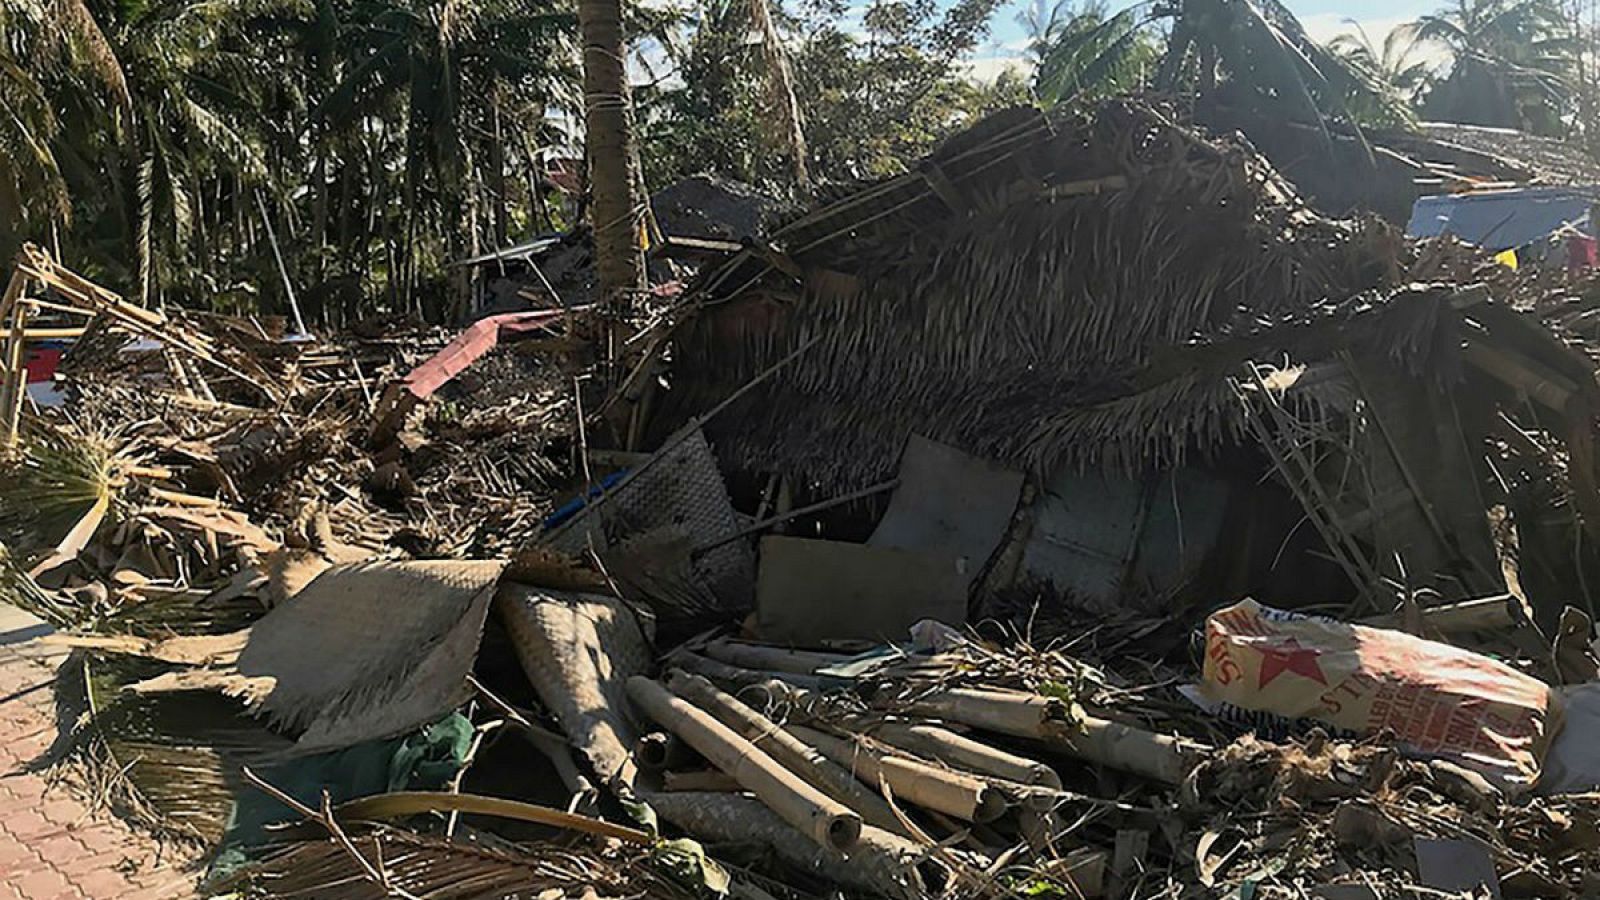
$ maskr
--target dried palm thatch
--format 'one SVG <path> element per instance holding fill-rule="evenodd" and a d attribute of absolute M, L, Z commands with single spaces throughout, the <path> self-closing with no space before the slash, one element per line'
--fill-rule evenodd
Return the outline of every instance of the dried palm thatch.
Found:
<path fill-rule="evenodd" d="M 205 640 L 213 644 L 232 637 L 235 651 L 219 665 L 165 673 L 134 686 L 138 691 L 153 693 L 210 688 L 240 698 L 280 727 L 299 734 L 296 752 L 311 753 L 402 733 L 455 707 L 471 695 L 467 682 L 495 586 L 506 565 L 502 562 L 434 561 L 391 562 L 375 561 L 331 567 L 291 600 L 240 633 Z"/>
<path fill-rule="evenodd" d="M 588 887 L 597 896 L 688 900 L 694 893 L 656 872 L 648 863 L 648 852 L 629 849 L 605 853 L 550 844 L 490 846 L 436 838 L 399 829 L 383 828 L 351 836 L 354 846 L 387 875 L 389 886 L 365 879 L 360 863 L 334 838 L 303 840 L 283 845 L 226 886 L 248 885 L 264 898 L 340 897 L 346 900 L 381 900 L 396 896 L 426 897 L 434 900 L 533 900 L 553 891 L 562 896 Z"/>
<path fill-rule="evenodd" d="M 921 169 L 829 205 L 773 234 L 776 251 L 751 251 L 710 276 L 691 297 L 693 315 L 679 328 L 678 399 L 685 413 L 704 406 L 807 342 L 818 341 L 730 414 L 712 440 L 739 469 L 787 471 L 837 488 L 861 486 L 888 469 L 911 431 L 1010 463 L 1048 469 L 1062 462 L 1133 469 L 1235 438 L 1239 423 L 1222 377 L 1173 365 L 1198 349 L 1212 349 L 1234 368 L 1246 353 L 1282 350 L 1272 341 L 1249 344 L 1260 331 L 1349 313 L 1349 297 L 1391 286 L 1402 262 L 1399 237 L 1376 223 L 1330 221 L 1311 212 L 1266 162 L 1241 145 L 1208 137 L 1144 103 L 1116 99 L 1085 115 L 1052 122 L 1033 111 L 1010 111 L 979 124 L 925 161 Z"/>
<path fill-rule="evenodd" d="M 81 714 L 70 736 L 70 761 L 84 772 L 99 798 L 118 812 L 163 836 L 212 844 L 223 835 L 240 783 L 239 768 L 287 748 L 291 742 L 267 729 L 225 698 L 201 695 L 147 696 L 124 691 L 127 686 L 158 672 L 160 667 L 142 659 L 84 657 L 79 665 L 65 668 L 58 700 L 66 710 Z"/>

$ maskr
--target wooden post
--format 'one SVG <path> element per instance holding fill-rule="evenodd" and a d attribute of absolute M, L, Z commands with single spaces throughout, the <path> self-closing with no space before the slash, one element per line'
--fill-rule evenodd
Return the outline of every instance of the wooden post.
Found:
<path fill-rule="evenodd" d="M 20 301 L 26 286 L 26 276 L 19 270 L 14 272 L 4 294 L 0 299 L 0 320 L 8 328 L 3 346 L 0 350 L 0 447 L 9 449 L 16 446 L 22 405 L 26 390 L 26 375 L 24 350 L 26 339 L 25 328 L 30 307 Z"/>

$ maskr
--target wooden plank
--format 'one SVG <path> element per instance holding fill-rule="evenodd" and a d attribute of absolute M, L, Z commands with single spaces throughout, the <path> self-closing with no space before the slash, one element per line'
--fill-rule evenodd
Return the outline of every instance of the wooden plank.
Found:
<path fill-rule="evenodd" d="M 29 307 L 18 302 L 23 295 L 26 285 L 26 276 L 17 270 L 13 275 L 0 302 L 0 321 L 10 324 L 3 351 L 0 355 L 0 446 L 12 447 L 16 446 L 22 404 L 26 389 L 26 370 L 24 366 L 24 334 Z"/>
<path fill-rule="evenodd" d="M 80 338 L 87 331 L 87 327 L 40 327 L 38 328 L 26 328 L 22 333 L 22 341 L 51 340 L 67 340 Z M 12 333 L 10 327 L 0 328 L 0 339 L 9 339 Z M 25 306 L 18 303 L 19 307 Z"/>

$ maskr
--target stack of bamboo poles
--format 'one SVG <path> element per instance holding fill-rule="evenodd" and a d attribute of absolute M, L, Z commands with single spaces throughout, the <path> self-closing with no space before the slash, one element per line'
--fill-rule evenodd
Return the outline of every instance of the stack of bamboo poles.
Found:
<path fill-rule="evenodd" d="M 1092 897 L 1103 893 L 1108 860 L 1105 851 L 1061 839 L 1067 830 L 1056 810 L 1071 796 L 1053 766 L 1001 747 L 998 743 L 1035 748 L 1042 754 L 1112 768 L 1168 785 L 1178 785 L 1209 749 L 1194 742 L 1117 723 L 1060 700 L 1012 691 L 953 688 L 927 693 L 908 705 L 841 712 L 819 696 L 848 680 L 822 673 L 844 657 L 721 640 L 668 655 L 663 679 L 632 678 L 627 691 L 638 714 L 661 730 L 644 735 L 634 750 L 650 804 L 664 820 L 706 842 L 767 844 L 783 861 L 845 886 L 896 898 L 925 897 L 951 888 L 984 895 L 1004 882 L 997 873 L 1025 862 L 1029 877 L 1054 879 L 1068 895 Z"/>

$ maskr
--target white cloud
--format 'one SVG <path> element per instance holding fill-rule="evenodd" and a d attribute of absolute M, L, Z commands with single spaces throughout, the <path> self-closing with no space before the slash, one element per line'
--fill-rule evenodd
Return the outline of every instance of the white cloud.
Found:
<path fill-rule="evenodd" d="M 975 82 L 992 85 L 1004 72 L 1011 71 L 1024 78 L 1031 76 L 1033 65 L 1031 61 L 1019 56 L 992 56 L 973 59 L 965 61 L 966 77 Z"/>
<path fill-rule="evenodd" d="M 1381 50 L 1384 40 L 1393 29 L 1414 21 L 1416 17 L 1376 17 L 1356 19 L 1337 13 L 1320 13 L 1300 17 L 1301 23 L 1311 38 L 1325 45 L 1339 35 L 1355 33 L 1358 25 L 1373 46 Z M 1418 44 L 1412 53 L 1412 60 L 1438 65 L 1448 61 L 1448 53 L 1436 44 Z"/>
<path fill-rule="evenodd" d="M 1321 43 L 1325 43 L 1342 34 L 1354 32 L 1358 24 L 1374 44 L 1380 46 L 1384 38 L 1393 28 L 1411 21 L 1409 17 L 1388 17 L 1357 19 L 1353 25 L 1350 16 L 1330 12 L 1301 16 L 1300 22 L 1311 37 Z"/>

